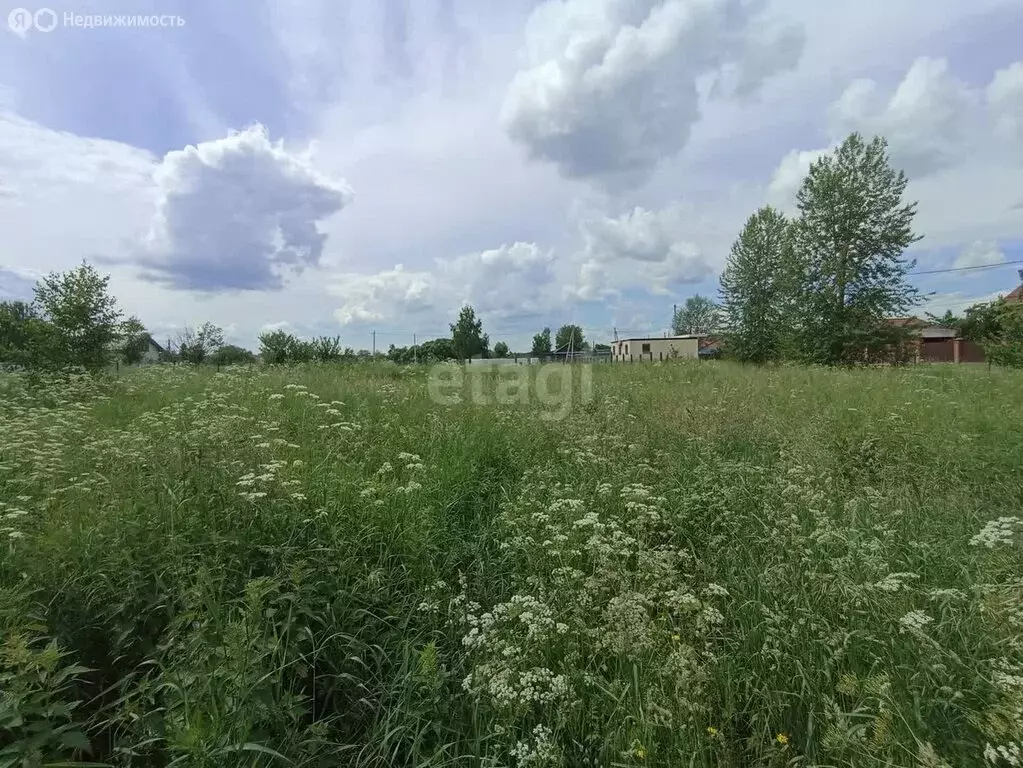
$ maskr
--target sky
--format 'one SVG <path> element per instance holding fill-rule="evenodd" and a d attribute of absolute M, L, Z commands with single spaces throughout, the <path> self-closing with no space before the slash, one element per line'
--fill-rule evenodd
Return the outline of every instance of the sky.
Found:
<path fill-rule="evenodd" d="M 36 4 L 0 2 L 0 299 L 28 298 L 38 277 L 89 261 L 111 276 L 110 285 L 125 313 L 138 315 L 159 341 L 209 320 L 225 328 L 228 341 L 256 349 L 260 332 L 281 327 L 300 336 L 339 335 L 346 346 L 383 349 L 446 335 L 461 305 L 473 304 L 492 340 L 523 351 L 542 327 L 578 323 L 593 342 L 667 331 L 674 305 L 697 293 L 714 297 L 729 248 L 750 213 L 768 203 L 791 213 L 799 184 L 811 161 L 854 131 L 888 138 L 892 162 L 910 177 L 906 197 L 917 202 L 914 284 L 929 297 L 922 311 L 958 310 L 1016 288 L 1023 257 L 1023 5 L 1017 0 L 865 0 L 826 4 L 816 0 L 279 0 L 49 0 L 50 17 Z M 57 25 L 48 31 L 3 23 L 20 9 Z M 155 25 L 116 23 L 140 15 L 164 17 Z"/>

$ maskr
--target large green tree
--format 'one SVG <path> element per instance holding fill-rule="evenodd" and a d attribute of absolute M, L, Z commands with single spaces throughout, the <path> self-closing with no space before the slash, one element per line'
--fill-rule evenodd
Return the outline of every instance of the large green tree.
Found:
<path fill-rule="evenodd" d="M 500 358 L 506 358 L 509 354 L 509 348 L 507 344 L 503 342 L 497 342 L 494 346 L 494 353 L 495 357 Z"/>
<path fill-rule="evenodd" d="M 801 356 L 807 362 L 830 364 L 851 363 L 890 348 L 897 342 L 898 331 L 887 319 L 902 314 L 919 301 L 917 291 L 907 281 L 907 271 L 912 265 L 903 258 L 904 250 L 920 239 L 911 230 L 917 204 L 902 199 L 908 182 L 904 173 L 890 166 L 886 140 L 878 136 L 868 142 L 854 132 L 834 151 L 819 158 L 811 166 L 797 197 L 799 216 L 793 227 L 793 246 L 800 279 L 796 305 L 798 312 L 792 323 L 797 331 Z"/>
<path fill-rule="evenodd" d="M 688 298 L 683 305 L 675 311 L 672 322 L 673 333 L 680 335 L 695 334 L 708 334 L 718 329 L 720 321 L 720 310 L 717 304 L 710 298 L 697 294 Z"/>
<path fill-rule="evenodd" d="M 768 205 L 750 216 L 738 238 L 733 244 L 720 281 L 723 320 L 729 355 L 743 362 L 762 363 L 776 359 L 781 355 L 787 328 L 787 307 L 791 290 L 788 260 L 791 256 L 789 246 L 790 226 L 783 214 Z"/>
<path fill-rule="evenodd" d="M 178 343 L 180 356 L 183 361 L 196 365 L 200 364 L 212 357 L 224 346 L 224 334 L 221 328 L 210 322 L 206 322 L 197 329 L 185 328 L 179 335 Z"/>
<path fill-rule="evenodd" d="M 51 323 L 57 334 L 64 362 L 94 371 L 108 364 L 120 335 L 122 314 L 115 299 L 109 292 L 109 276 L 102 276 L 88 263 L 84 262 L 78 267 L 63 273 L 53 272 L 42 279 L 35 288 L 35 302 L 44 320 Z"/>
<path fill-rule="evenodd" d="M 551 328 L 546 327 L 536 334 L 535 334 L 532 341 L 531 354 L 537 356 L 549 354 L 552 350 Z"/>
<path fill-rule="evenodd" d="M 572 351 L 577 352 L 583 350 L 585 341 L 583 331 L 580 326 L 572 324 L 565 324 L 558 329 L 555 338 L 555 350 L 562 352 Z"/>
<path fill-rule="evenodd" d="M 450 325 L 455 356 L 459 360 L 465 360 L 477 355 L 487 356 L 489 352 L 489 337 L 482 332 L 482 322 L 477 316 L 472 306 L 463 306 L 455 323 Z"/>

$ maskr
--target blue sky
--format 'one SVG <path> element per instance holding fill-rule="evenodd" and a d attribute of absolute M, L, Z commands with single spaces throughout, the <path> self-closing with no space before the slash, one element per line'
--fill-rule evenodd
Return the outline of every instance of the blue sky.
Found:
<path fill-rule="evenodd" d="M 920 271 L 969 266 L 986 269 L 917 276 L 917 286 L 934 295 L 927 309 L 958 309 L 1016 287 L 1023 246 L 1023 9 L 1017 1 L 866 0 L 852 5 L 793 0 L 566 0 L 386 0 L 263 2 L 176 0 L 51 2 L 56 15 L 179 15 L 184 26 L 73 28 L 0 34 L 0 298 L 26 294 L 38 275 L 90 258 L 103 266 L 125 311 L 139 314 L 160 339 L 209 319 L 225 327 L 232 341 L 252 346 L 262 328 L 285 327 L 299 334 L 338 334 L 352 346 L 403 344 L 444 333 L 463 301 L 476 305 L 492 338 L 521 348 L 541 327 L 576 321 L 597 341 L 618 333 L 657 334 L 670 322 L 671 307 L 694 293 L 713 294 L 729 247 L 748 214 L 767 202 L 787 210 L 809 160 L 853 130 L 887 135 L 895 163 L 909 171 L 921 242 L 911 250 Z M 36 12 L 40 6 L 0 1 L 0 24 L 17 5 Z"/>

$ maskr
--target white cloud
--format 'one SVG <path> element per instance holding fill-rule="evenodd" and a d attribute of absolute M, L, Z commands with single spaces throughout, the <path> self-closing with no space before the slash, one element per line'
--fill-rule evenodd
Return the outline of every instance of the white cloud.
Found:
<path fill-rule="evenodd" d="M 556 297 L 553 280 L 553 252 L 542 250 L 534 243 L 515 243 L 455 258 L 436 260 L 433 270 L 409 270 L 401 265 L 372 274 L 349 273 L 338 275 L 329 291 L 343 302 L 333 313 L 342 325 L 390 321 L 402 316 L 416 315 L 421 323 L 435 327 L 443 323 L 460 305 L 470 304 L 482 315 L 499 319 L 526 317 L 550 309 Z"/>
<path fill-rule="evenodd" d="M 851 132 L 858 131 L 866 135 L 884 135 L 888 140 L 893 162 L 911 177 L 919 177 L 962 160 L 975 133 L 973 122 L 977 119 L 979 99 L 963 82 L 952 75 L 946 60 L 922 57 L 915 60 L 902 80 L 888 99 L 884 100 L 876 81 L 864 79 L 854 81 L 833 105 L 831 117 L 832 138 L 839 141 Z"/>
<path fill-rule="evenodd" d="M 953 264 L 953 268 L 966 268 L 988 266 L 1000 264 L 1006 261 L 1005 255 L 998 246 L 996 241 L 974 241 L 958 255 Z"/>
<path fill-rule="evenodd" d="M 785 155 L 773 175 L 767 190 L 767 198 L 770 203 L 788 213 L 793 213 L 795 205 L 795 198 L 812 163 L 828 152 L 822 148 L 821 150 L 793 150 Z"/>
<path fill-rule="evenodd" d="M 319 223 L 341 210 L 353 197 L 346 183 L 326 178 L 311 164 L 311 157 L 288 153 L 281 142 L 272 143 L 265 128 L 258 125 L 223 138 L 167 153 L 154 175 L 159 197 L 151 227 L 135 260 L 145 268 L 144 276 L 175 288 L 203 291 L 279 289 L 287 272 L 300 273 L 305 267 L 319 265 L 326 237 L 319 229 Z"/>
<path fill-rule="evenodd" d="M 868 136 L 879 133 L 887 137 L 893 166 L 905 169 L 910 179 L 906 197 L 919 202 L 915 229 L 926 237 L 921 247 L 963 246 L 969 242 L 1017 238 L 1023 235 L 1023 209 L 1017 208 L 1019 191 L 1023 186 L 1023 156 L 1004 141 L 1016 132 L 1016 111 L 1023 102 L 1023 64 L 1015 64 L 994 74 L 986 92 L 969 88 L 949 71 L 944 59 L 917 58 L 889 98 L 883 98 L 878 83 L 864 79 L 854 80 L 828 110 L 834 142 L 826 149 L 789 151 L 777 167 L 768 188 L 769 201 L 791 212 L 793 199 L 812 160 L 835 147 L 846 130 L 859 130 Z"/>
<path fill-rule="evenodd" d="M 1017 62 L 1008 67 L 996 72 L 986 91 L 987 102 L 995 124 L 995 133 L 999 138 L 1012 142 L 1016 142 L 1023 148 L 1023 62 Z"/>
<path fill-rule="evenodd" d="M 742 94 L 753 93 L 765 79 L 796 64 L 802 48 L 802 36 L 794 27 L 771 28 L 741 0 L 549 0 L 535 9 L 526 27 L 527 66 L 517 73 L 508 90 L 501 117 L 509 135 L 526 146 L 533 157 L 549 160 L 567 177 L 599 177 L 634 186 L 664 158 L 677 154 L 686 144 L 691 129 L 700 117 L 700 80 L 719 73 L 732 81 L 732 90 Z"/>
<path fill-rule="evenodd" d="M 590 215 L 581 222 L 583 247 L 574 257 L 578 270 L 573 283 L 566 291 L 570 297 L 590 301 L 618 295 L 625 289 L 642 288 L 657 296 L 667 294 L 672 286 L 698 282 L 711 276 L 714 269 L 699 247 L 685 236 L 694 219 L 691 207 L 677 203 L 655 211 L 638 207 L 615 218 L 602 215 Z"/>

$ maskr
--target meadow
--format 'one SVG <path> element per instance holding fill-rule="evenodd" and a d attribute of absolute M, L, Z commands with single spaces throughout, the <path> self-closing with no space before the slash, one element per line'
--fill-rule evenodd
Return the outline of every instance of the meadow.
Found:
<path fill-rule="evenodd" d="M 437 403 L 425 369 L 366 364 L 215 371 L 163 365 L 98 379 L 83 376 L 35 383 L 13 373 L 0 379 L 0 766 L 99 764 L 122 766 L 672 766 L 1014 766 L 1023 759 L 1023 374 L 973 365 L 861 370 L 756 368 L 708 362 L 595 366 L 590 397 L 576 391 L 565 419 L 546 418 L 543 403 Z"/>

